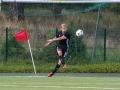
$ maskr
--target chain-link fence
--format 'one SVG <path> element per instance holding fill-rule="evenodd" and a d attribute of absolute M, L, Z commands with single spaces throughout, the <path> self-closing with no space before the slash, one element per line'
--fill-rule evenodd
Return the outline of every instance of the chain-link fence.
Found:
<path fill-rule="evenodd" d="M 96 62 L 103 62 L 104 60 L 109 61 L 118 62 L 120 61 L 119 54 L 119 22 L 114 14 L 106 9 L 105 10 L 107 11 L 105 11 L 101 8 L 101 12 L 99 17 L 98 18 L 98 13 L 99 9 L 97 8 L 105 4 L 51 4 L 30 4 L 24 3 L 26 4 L 20 3 L 3 3 L 2 5 L 1 20 L 2 20 L 0 28 L 1 36 L 0 34 L 1 39 L 0 40 L 1 52 L 0 56 L 1 56 L 0 60 L 3 61 L 10 61 L 16 63 L 14 62 L 21 61 L 29 61 L 31 58 L 27 42 L 17 43 L 14 36 L 15 33 L 24 29 L 27 29 L 29 33 L 29 37 L 32 50 L 34 59 L 36 61 L 49 63 L 52 62 L 56 62 L 58 59 L 56 51 L 56 47 L 57 43 L 55 43 L 51 44 L 49 48 L 44 48 L 44 44 L 45 44 L 47 39 L 55 37 L 56 34 L 60 28 L 59 26 L 63 23 L 66 23 L 68 26 L 68 30 L 71 34 L 70 46 L 69 53 L 67 59 L 68 62 L 77 63 L 79 62 L 90 63 L 91 61 Z M 79 38 L 75 36 L 75 31 L 81 28 L 84 32 L 84 36 Z M 105 36 L 104 32 L 105 28 L 107 30 Z M 111 14 L 112 18 L 113 16 L 113 19 L 109 18 Z M 99 24 L 97 24 L 97 20 L 99 20 Z M 6 32 L 6 27 L 8 27 L 8 29 Z M 113 20 L 114 18 L 114 25 L 113 24 Z M 105 40 L 106 36 L 108 38 Z M 103 8 L 106 8 L 104 5 Z M 94 60 L 91 59 L 94 58 Z"/>

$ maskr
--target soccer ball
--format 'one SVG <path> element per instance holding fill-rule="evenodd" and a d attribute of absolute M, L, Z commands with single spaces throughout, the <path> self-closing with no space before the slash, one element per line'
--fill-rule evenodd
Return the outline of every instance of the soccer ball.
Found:
<path fill-rule="evenodd" d="M 76 36 L 81 37 L 79 36 L 83 36 L 83 30 L 80 29 L 76 31 Z"/>

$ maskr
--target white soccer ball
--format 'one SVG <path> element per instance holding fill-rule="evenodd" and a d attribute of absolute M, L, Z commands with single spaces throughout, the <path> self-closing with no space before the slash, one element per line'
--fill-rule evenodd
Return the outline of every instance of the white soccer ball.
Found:
<path fill-rule="evenodd" d="M 76 36 L 81 37 L 79 36 L 83 36 L 83 30 L 80 29 L 76 31 Z"/>

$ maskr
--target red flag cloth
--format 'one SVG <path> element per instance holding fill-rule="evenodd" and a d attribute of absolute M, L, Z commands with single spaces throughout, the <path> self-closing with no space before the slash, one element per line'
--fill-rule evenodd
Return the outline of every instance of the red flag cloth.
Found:
<path fill-rule="evenodd" d="M 15 33 L 15 37 L 17 42 L 21 42 L 29 40 L 28 39 L 28 34 L 27 30 L 23 30 L 23 31 Z"/>

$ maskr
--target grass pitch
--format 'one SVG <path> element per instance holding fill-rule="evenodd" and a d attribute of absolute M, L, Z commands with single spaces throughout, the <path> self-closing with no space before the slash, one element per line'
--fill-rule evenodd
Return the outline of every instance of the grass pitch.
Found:
<path fill-rule="evenodd" d="M 111 73 L 110 75 L 109 73 L 105 74 L 100 73 L 100 74 L 85 73 L 85 74 L 78 73 L 74 74 L 70 73 L 69 74 L 61 73 L 54 74 L 56 75 L 50 78 L 47 77 L 47 73 L 41 74 L 40 73 L 35 76 L 33 75 L 35 74 L 28 74 L 18 73 L 17 74 L 11 73 L 13 74 L 5 73 L 1 73 L 0 76 L 0 90 L 120 90 L 120 76 L 119 72 L 118 74 Z"/>

